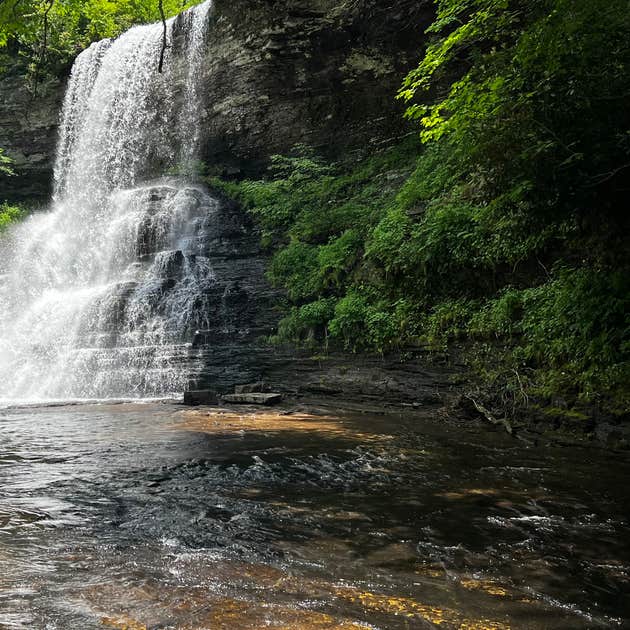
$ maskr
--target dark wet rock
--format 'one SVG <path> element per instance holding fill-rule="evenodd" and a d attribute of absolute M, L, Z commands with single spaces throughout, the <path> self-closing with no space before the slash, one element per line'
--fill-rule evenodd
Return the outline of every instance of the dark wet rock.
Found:
<path fill-rule="evenodd" d="M 244 393 L 226 394 L 221 397 L 221 402 L 240 404 L 269 405 L 277 404 L 282 401 L 282 394 L 276 393 L 250 392 L 252 393 Z"/>
<path fill-rule="evenodd" d="M 181 250 L 176 250 L 174 251 L 162 253 L 163 259 L 161 262 L 161 271 L 164 276 L 168 278 L 177 278 L 181 273 L 182 268 L 185 262 L 185 256 Z"/>
<path fill-rule="evenodd" d="M 58 120 L 66 82 L 56 79 L 49 79 L 39 86 L 37 96 L 34 97 L 26 80 L 18 74 L 8 73 L 0 76 L 0 145 L 14 161 L 15 177 L 3 178 L 0 190 L 0 201 L 7 199 L 35 204 L 44 203 L 50 195 L 52 188 L 52 172 L 57 136 Z"/>
<path fill-rule="evenodd" d="M 257 382 L 239 385 L 235 385 L 234 392 L 236 394 L 246 394 L 256 392 L 269 392 L 269 387 L 265 383 L 261 381 L 257 381 Z"/>
<path fill-rule="evenodd" d="M 594 428 L 595 437 L 601 442 L 607 445 L 618 447 L 628 448 L 630 445 L 630 425 L 617 425 L 610 422 L 599 422 Z"/>
<path fill-rule="evenodd" d="M 331 395 L 333 396 L 339 394 L 343 393 L 343 389 L 329 385 L 319 382 L 309 382 L 304 384 L 301 388 L 302 391 L 316 394 Z"/>
<path fill-rule="evenodd" d="M 357 355 L 334 351 L 325 357 L 314 357 L 310 352 L 292 347 L 270 346 L 265 339 L 276 333 L 279 316 L 276 306 L 284 297 L 282 291 L 270 285 L 265 276 L 267 257 L 260 244 L 260 232 L 251 219 L 236 203 L 222 199 L 212 213 L 212 226 L 229 225 L 229 238 L 223 234 L 217 239 L 211 238 L 206 245 L 206 254 L 210 259 L 214 283 L 208 295 L 210 307 L 205 324 L 192 335 L 191 356 L 203 366 L 190 377 L 189 389 L 194 390 L 210 389 L 223 394 L 250 391 L 273 391 L 292 396 L 325 398 L 331 395 L 343 401 L 404 402 L 426 405 L 441 402 L 451 388 L 450 380 L 453 370 L 447 366 L 428 366 L 426 351 L 410 351 L 403 362 L 398 354 L 389 357 Z M 255 383 L 265 383 L 250 389 L 246 385 Z"/>
<path fill-rule="evenodd" d="M 184 393 L 184 404 L 192 406 L 203 405 L 212 405 L 217 403 L 218 399 L 216 393 L 210 390 L 189 390 Z"/>

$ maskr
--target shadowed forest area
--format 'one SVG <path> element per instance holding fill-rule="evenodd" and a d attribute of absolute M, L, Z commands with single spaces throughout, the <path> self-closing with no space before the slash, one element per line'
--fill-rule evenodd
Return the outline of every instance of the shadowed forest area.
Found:
<path fill-rule="evenodd" d="M 385 351 L 419 345 L 439 349 L 457 347 L 497 406 L 544 405 L 554 414 L 572 414 L 579 422 L 581 407 L 596 406 L 623 418 L 628 411 L 630 295 L 627 198 L 630 169 L 630 27 L 630 14 L 626 1 L 441 1 L 428 33 L 428 47 L 417 68 L 403 79 L 398 97 L 408 104 L 406 116 L 418 125 L 418 133 L 381 154 L 369 156 L 355 164 L 328 164 L 306 146 L 299 146 L 291 156 L 274 156 L 266 180 L 217 184 L 242 201 L 262 224 L 267 245 L 274 253 L 268 277 L 287 290 L 287 303 L 277 339 L 310 344 L 342 343 L 347 349 Z"/>

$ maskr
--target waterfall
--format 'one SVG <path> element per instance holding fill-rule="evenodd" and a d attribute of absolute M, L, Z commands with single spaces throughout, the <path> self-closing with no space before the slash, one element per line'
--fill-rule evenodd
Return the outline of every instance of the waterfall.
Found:
<path fill-rule="evenodd" d="M 200 73 L 204 59 L 211 5 L 209 0 L 167 21 L 167 47 L 163 73 L 157 72 L 164 25 L 160 23 L 133 27 L 116 39 L 96 42 L 78 56 L 73 66 L 62 109 L 54 177 L 53 200 L 48 211 L 34 214 L 0 241 L 0 399 L 26 401 L 170 396 L 182 394 L 193 367 L 189 341 L 195 329 L 204 326 L 208 311 L 207 296 L 213 284 L 213 273 L 205 246 L 208 221 L 218 203 L 186 175 L 197 156 L 200 140 L 200 114 L 204 96 Z M 170 170 L 179 176 L 163 177 Z"/>

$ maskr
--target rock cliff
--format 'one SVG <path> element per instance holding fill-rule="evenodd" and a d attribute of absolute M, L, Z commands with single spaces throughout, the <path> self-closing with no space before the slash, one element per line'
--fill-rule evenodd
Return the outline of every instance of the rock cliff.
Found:
<path fill-rule="evenodd" d="M 409 131 L 402 118 L 402 105 L 393 98 L 403 76 L 419 59 L 424 30 L 430 22 L 433 9 L 431 0 L 340 0 L 215 0 L 203 80 L 208 89 L 202 120 L 204 132 L 202 158 L 217 171 L 232 175 L 258 173 L 270 154 L 286 152 L 297 143 L 309 144 L 332 159 L 349 159 L 356 152 L 370 151 Z M 0 197 L 29 202 L 44 202 L 50 193 L 59 112 L 67 77 L 51 78 L 39 86 L 36 97 L 18 73 L 0 76 L 0 143 L 15 160 L 17 175 L 3 185 Z"/>
<path fill-rule="evenodd" d="M 33 205 L 44 204 L 49 197 L 51 189 L 58 121 L 62 103 L 65 80 L 53 78 L 48 79 L 38 87 L 37 94 L 33 95 L 31 87 L 19 73 L 0 74 L 0 145 L 14 161 L 15 177 L 5 178 L 0 183 L 0 201 L 7 199 Z"/>
<path fill-rule="evenodd" d="M 403 105 L 394 98 L 403 76 L 420 58 L 424 31 L 432 18 L 433 2 L 424 0 L 215 0 L 202 82 L 207 91 L 201 119 L 203 159 L 214 172 L 234 177 L 259 175 L 271 154 L 287 152 L 297 143 L 309 144 L 330 159 L 344 161 L 375 150 L 410 132 L 402 116 Z M 194 336 L 192 353 L 203 358 L 204 369 L 191 381 L 191 387 L 228 391 L 234 384 L 263 379 L 278 389 L 322 395 L 342 394 L 356 397 L 428 402 L 435 400 L 439 382 L 446 386 L 444 378 L 422 367 L 422 362 L 410 363 L 338 355 L 323 361 L 292 349 L 270 349 L 260 340 L 273 331 L 279 317 L 274 307 L 281 296 L 264 279 L 266 261 L 255 226 L 239 207 L 225 199 L 217 213 L 212 240 L 206 245 L 215 272 L 213 325 Z M 46 81 L 34 99 L 20 76 L 0 76 L 0 144 L 15 161 L 17 174 L 0 193 L 0 197 L 34 203 L 43 202 L 50 194 L 58 118 L 66 77 Z M 172 46 L 177 53 L 177 28 Z"/>
<path fill-rule="evenodd" d="M 260 2 L 216 0 L 204 81 L 210 88 L 202 122 L 206 132 L 204 158 L 210 164 L 225 165 L 229 171 L 250 173 L 262 165 L 269 154 L 287 152 L 295 143 L 305 143 L 334 159 L 347 158 L 355 151 L 371 150 L 409 131 L 402 118 L 402 105 L 394 98 L 403 76 L 419 59 L 424 30 L 431 20 L 433 3 L 427 0 L 392 0 L 385 2 L 370 0 L 269 0 Z"/>

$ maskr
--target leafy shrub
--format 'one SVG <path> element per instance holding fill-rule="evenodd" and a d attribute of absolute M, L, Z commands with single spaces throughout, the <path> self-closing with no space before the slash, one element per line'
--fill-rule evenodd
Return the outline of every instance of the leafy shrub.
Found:
<path fill-rule="evenodd" d="M 286 285 L 289 298 L 295 301 L 311 298 L 318 293 L 319 286 L 318 277 L 319 273 L 317 248 L 298 241 L 293 241 L 274 255 L 269 268 L 268 275 L 272 282 L 278 286 Z"/>
<path fill-rule="evenodd" d="M 7 227 L 23 218 L 25 215 L 25 210 L 19 206 L 9 205 L 8 203 L 0 204 L 0 232 L 4 231 Z"/>
<path fill-rule="evenodd" d="M 9 176 L 13 175 L 14 173 L 12 166 L 14 161 L 10 157 L 5 154 L 4 150 L 0 146 L 0 175 Z"/>
<path fill-rule="evenodd" d="M 334 298 L 315 300 L 300 307 L 292 307 L 289 312 L 280 323 L 276 341 L 290 341 L 294 342 L 315 341 L 321 341 L 326 339 L 328 334 L 327 326 L 334 314 L 335 302 Z"/>

